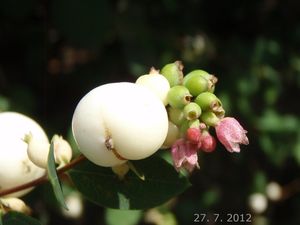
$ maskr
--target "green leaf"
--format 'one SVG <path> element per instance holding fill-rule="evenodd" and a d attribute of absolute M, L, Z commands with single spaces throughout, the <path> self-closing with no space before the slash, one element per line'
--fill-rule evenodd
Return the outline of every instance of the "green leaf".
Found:
<path fill-rule="evenodd" d="M 48 176 L 54 192 L 56 198 L 62 207 L 68 210 L 68 209 L 65 202 L 61 185 L 58 175 L 57 175 L 55 162 L 54 153 L 54 145 L 52 140 L 51 142 L 50 149 L 49 151 L 47 168 Z"/>
<path fill-rule="evenodd" d="M 31 217 L 30 217 L 18 212 L 13 212 L 13 211 L 4 215 L 3 220 L 3 225 L 41 225 L 41 223 L 37 220 Z"/>
<path fill-rule="evenodd" d="M 75 185 L 82 194 L 89 200 L 95 203 L 109 208 L 122 209 L 144 209 L 154 207 L 163 203 L 182 192 L 191 185 L 190 184 L 187 178 L 181 174 L 176 172 L 172 165 L 171 165 L 161 158 L 155 156 L 146 159 L 132 162 L 137 170 L 144 174 L 146 180 L 142 180 L 131 171 L 126 175 L 124 180 L 120 180 L 112 171 L 111 169 L 97 166 L 88 161 L 81 164 L 71 170 L 70 175 Z"/>
<path fill-rule="evenodd" d="M 105 216 L 106 224 L 109 225 L 134 225 L 138 223 L 142 216 L 142 211 L 140 210 L 125 210 L 111 209 L 107 208 L 105 212 Z"/>
<path fill-rule="evenodd" d="M 253 181 L 254 187 L 254 191 L 257 192 L 265 193 L 265 189 L 267 184 L 267 179 L 266 174 L 262 171 L 257 171 L 254 177 L 254 183 Z"/>

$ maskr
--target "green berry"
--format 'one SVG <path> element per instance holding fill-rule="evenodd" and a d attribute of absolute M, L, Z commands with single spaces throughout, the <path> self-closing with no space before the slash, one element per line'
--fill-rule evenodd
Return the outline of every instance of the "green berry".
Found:
<path fill-rule="evenodd" d="M 170 121 L 176 125 L 179 126 L 181 125 L 185 118 L 184 119 L 184 114 L 182 110 L 180 109 L 175 108 L 171 107 L 169 107 L 167 108 L 169 119 Z"/>
<path fill-rule="evenodd" d="M 184 77 L 183 82 L 184 86 L 188 88 L 191 94 L 195 97 L 199 95 L 199 94 L 208 90 L 208 82 L 206 79 L 199 75 L 200 76 L 196 75 L 198 76 L 189 76 Z"/>
<path fill-rule="evenodd" d="M 210 110 L 211 111 L 215 111 L 219 110 L 220 106 L 221 108 L 222 106 L 221 102 L 217 96 L 210 92 L 203 92 L 196 97 L 195 101 L 201 108 L 204 111 Z"/>
<path fill-rule="evenodd" d="M 201 114 L 201 109 L 199 105 L 193 102 L 190 103 L 185 106 L 184 107 L 183 111 L 184 115 L 187 120 L 194 120 L 198 118 Z"/>
<path fill-rule="evenodd" d="M 181 62 L 182 61 L 174 61 L 176 62 L 165 65 L 161 70 L 160 73 L 169 81 L 170 87 L 176 86 L 177 85 L 181 85 L 183 80 L 183 74 L 182 69 L 183 71 L 183 66 Z"/>
<path fill-rule="evenodd" d="M 218 80 L 219 79 L 215 76 L 211 74 L 207 74 L 209 73 L 201 75 L 208 80 L 208 91 L 213 93 L 215 89 L 215 86 Z"/>
<path fill-rule="evenodd" d="M 200 127 L 200 123 L 199 119 L 194 119 L 196 120 L 192 120 L 188 122 L 188 127 L 191 128 L 199 128 Z"/>
<path fill-rule="evenodd" d="M 200 117 L 200 120 L 208 126 L 215 126 L 219 123 L 220 119 L 218 118 L 214 112 L 210 111 L 205 111 L 207 112 L 203 112 Z"/>
<path fill-rule="evenodd" d="M 181 109 L 190 102 L 192 97 L 189 92 L 189 91 L 186 87 L 182 86 L 175 86 L 171 88 L 168 93 L 167 98 L 169 105 L 174 108 Z"/>
<path fill-rule="evenodd" d="M 192 81 L 188 81 L 191 79 L 195 80 L 192 82 L 197 82 L 195 81 L 198 80 L 194 77 L 196 77 L 200 80 L 199 77 L 201 77 L 205 79 L 206 81 L 206 86 L 201 86 L 203 91 L 201 92 L 205 91 L 214 92 L 215 86 L 218 80 L 214 75 L 210 74 L 207 72 L 203 70 L 194 70 L 186 75 L 183 82 L 186 87 L 186 84 L 184 83 L 188 83 Z M 191 92 L 194 96 L 196 96 L 201 93 L 199 89 L 198 94 L 195 95 Z M 201 81 L 203 83 L 204 83 L 202 80 Z M 199 83 L 200 81 L 197 81 Z"/>
<path fill-rule="evenodd" d="M 190 128 L 190 121 L 186 120 L 185 119 L 179 128 L 180 132 L 180 136 L 183 137 L 184 137 L 188 128 Z"/>

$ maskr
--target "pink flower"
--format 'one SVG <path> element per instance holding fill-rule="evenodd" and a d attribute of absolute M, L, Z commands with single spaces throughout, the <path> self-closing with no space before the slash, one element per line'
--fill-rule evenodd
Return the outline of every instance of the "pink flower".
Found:
<path fill-rule="evenodd" d="M 220 120 L 220 121 L 215 128 L 216 130 L 217 137 L 219 140 L 225 147 L 229 152 L 240 152 L 240 148 L 239 144 L 243 144 L 245 145 L 249 144 L 249 141 L 246 135 L 247 131 L 243 129 L 243 128 L 235 118 L 230 117 L 226 117 Z"/>
<path fill-rule="evenodd" d="M 202 133 L 201 137 L 200 138 L 200 144 L 197 146 L 199 147 L 205 152 L 213 152 L 215 150 L 216 146 L 216 140 L 213 136 L 212 137 L 208 131 L 204 130 Z"/>
<path fill-rule="evenodd" d="M 178 139 L 172 146 L 171 150 L 173 162 L 175 168 L 178 172 L 181 168 L 184 168 L 190 172 L 192 172 L 193 171 L 195 167 L 199 168 L 197 151 L 198 149 L 197 145 L 183 139 Z"/>

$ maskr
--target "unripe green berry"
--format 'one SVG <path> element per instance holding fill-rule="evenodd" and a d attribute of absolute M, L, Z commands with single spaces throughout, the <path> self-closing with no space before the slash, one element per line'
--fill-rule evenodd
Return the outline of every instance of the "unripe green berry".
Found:
<path fill-rule="evenodd" d="M 207 110 L 213 111 L 217 110 L 222 106 L 221 102 L 217 96 L 212 93 L 208 92 L 203 92 L 196 97 L 195 102 L 200 106 L 203 111 L 209 111 Z"/>
<path fill-rule="evenodd" d="M 163 76 L 169 81 L 170 87 L 174 87 L 173 86 L 182 84 L 183 78 L 183 74 L 182 69 L 183 71 L 183 66 L 181 62 L 182 61 L 176 61 L 173 63 L 171 63 L 164 66 L 160 71 Z"/>
<path fill-rule="evenodd" d="M 176 125 L 179 126 L 181 125 L 185 118 L 184 119 L 184 114 L 182 110 L 180 109 L 174 108 L 169 106 L 167 109 L 168 113 L 169 120 Z"/>
<path fill-rule="evenodd" d="M 187 74 L 186 74 L 185 78 L 189 79 L 190 78 L 196 76 L 201 76 L 206 79 L 208 79 L 210 74 L 207 72 L 203 70 L 197 69 L 199 70 L 194 70 Z"/>
<path fill-rule="evenodd" d="M 183 110 L 184 115 L 187 120 L 194 120 L 198 118 L 201 114 L 201 109 L 199 105 L 193 102 L 191 102 L 185 106 Z"/>
<path fill-rule="evenodd" d="M 213 93 L 215 89 L 215 84 L 217 83 L 218 79 L 217 77 L 204 71 L 206 73 L 201 73 L 201 76 L 206 79 L 208 80 L 208 91 Z"/>
<path fill-rule="evenodd" d="M 184 77 L 183 81 L 183 85 L 188 88 L 191 94 L 196 97 L 197 96 L 201 93 L 207 91 L 208 91 L 208 81 L 207 79 L 203 77 L 198 73 L 191 72 L 186 76 Z"/>
<path fill-rule="evenodd" d="M 170 106 L 176 108 L 181 109 L 190 102 L 192 97 L 189 92 L 189 91 L 186 87 L 182 86 L 174 86 L 169 90 L 167 98 Z"/>
<path fill-rule="evenodd" d="M 190 128 L 199 128 L 200 127 L 200 123 L 199 119 L 194 119 L 196 120 L 192 120 L 188 122 L 189 129 Z"/>
<path fill-rule="evenodd" d="M 205 111 L 207 112 L 203 112 L 200 117 L 200 120 L 208 126 L 215 126 L 219 123 L 220 119 L 218 118 L 214 112 L 210 111 Z"/>
<path fill-rule="evenodd" d="M 184 137 L 188 128 L 190 128 L 190 121 L 186 120 L 184 120 L 179 128 L 181 138 L 182 137 Z"/>

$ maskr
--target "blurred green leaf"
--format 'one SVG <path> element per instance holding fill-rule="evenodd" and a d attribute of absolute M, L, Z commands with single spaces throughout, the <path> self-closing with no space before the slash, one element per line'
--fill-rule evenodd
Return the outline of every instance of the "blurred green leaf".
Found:
<path fill-rule="evenodd" d="M 146 212 L 144 221 L 151 224 L 160 225 L 177 225 L 177 221 L 175 216 L 169 209 L 158 207 L 159 208 L 154 208 L 147 211 Z"/>
<path fill-rule="evenodd" d="M 280 54 L 280 46 L 278 42 L 274 40 L 269 40 L 267 46 L 267 50 L 268 48 L 269 53 L 276 55 Z"/>
<path fill-rule="evenodd" d="M 0 112 L 9 110 L 10 104 L 9 100 L 3 96 L 0 95 Z"/>
<path fill-rule="evenodd" d="M 211 189 L 213 190 L 209 190 L 203 193 L 202 197 L 203 207 L 207 208 L 211 207 L 219 200 L 220 196 L 220 194 L 218 190 L 216 189 Z"/>
<path fill-rule="evenodd" d="M 252 116 L 254 110 L 248 98 L 242 96 L 238 98 L 237 101 L 238 110 L 245 115 L 249 116 L 248 117 Z"/>
<path fill-rule="evenodd" d="M 272 141 L 268 134 L 264 134 L 260 135 L 260 136 L 259 140 L 258 140 L 261 146 L 261 147 L 267 155 L 271 156 L 273 154 L 273 150 L 274 146 Z"/>
<path fill-rule="evenodd" d="M 41 223 L 35 219 L 31 217 L 25 215 L 21 213 L 15 212 L 12 211 L 4 215 L 3 220 L 3 225 L 41 225 Z"/>
<path fill-rule="evenodd" d="M 259 87 L 259 84 L 257 76 L 254 71 L 254 73 L 247 75 L 249 76 L 242 77 L 239 79 L 237 79 L 237 88 L 239 92 L 244 98 L 252 95 L 256 93 Z"/>
<path fill-rule="evenodd" d="M 290 145 L 293 145 L 293 142 L 288 142 L 282 143 L 282 139 L 283 140 L 287 138 L 281 138 L 281 139 L 273 137 L 274 136 L 268 133 L 263 133 L 265 134 L 261 134 L 259 138 L 259 142 L 263 151 L 267 155 L 268 161 L 274 164 L 274 166 L 282 166 L 282 165 L 286 159 L 290 156 L 292 156 L 292 151 L 293 147 Z"/>
<path fill-rule="evenodd" d="M 275 132 L 294 132 L 298 130 L 299 128 L 299 123 L 298 118 L 292 115 L 280 115 L 276 112 L 273 110 L 266 110 L 262 116 L 257 120 L 257 128 L 262 131 Z"/>
<path fill-rule="evenodd" d="M 138 77 L 144 74 L 148 74 L 150 70 L 145 66 L 136 62 L 131 62 L 129 66 L 130 68 L 131 73 L 135 76 Z"/>
<path fill-rule="evenodd" d="M 52 140 L 51 142 L 50 149 L 48 157 L 48 163 L 47 167 L 48 177 L 52 186 L 56 199 L 57 199 L 61 206 L 67 210 L 68 210 L 64 198 L 61 184 L 58 176 L 56 171 L 56 167 L 54 155 L 54 144 Z"/>
<path fill-rule="evenodd" d="M 2 221 L 3 214 L 1 209 L 0 212 L 0 225 L 3 225 L 3 219 Z"/>
<path fill-rule="evenodd" d="M 298 135 L 293 151 L 293 154 L 297 163 L 300 165 L 300 132 L 299 130 Z"/>
<path fill-rule="evenodd" d="M 300 57 L 298 56 L 294 56 L 290 58 L 290 64 L 293 69 L 298 72 L 300 72 Z"/>
<path fill-rule="evenodd" d="M 225 110 L 226 108 L 226 114 L 230 115 L 231 113 L 232 108 L 232 104 L 231 99 L 228 92 L 221 92 L 223 93 L 219 93 L 218 96 L 221 101 L 224 108 Z"/>
<path fill-rule="evenodd" d="M 100 0 L 102 1 L 94 0 L 85 1 L 75 0 L 55 0 L 51 1 L 52 7 L 52 18 L 55 25 L 58 30 L 62 35 L 73 43 L 81 46 L 88 47 L 101 46 L 104 40 L 108 38 L 108 37 L 112 31 L 112 16 L 109 2 L 106 0 Z"/>
<path fill-rule="evenodd" d="M 142 216 L 142 213 L 144 213 L 140 210 L 125 210 L 111 209 L 107 208 L 105 211 L 105 220 L 107 224 L 108 225 L 134 225 L 138 223 Z"/>
<path fill-rule="evenodd" d="M 184 191 L 184 190 L 190 186 L 188 179 L 181 174 L 176 172 L 172 165 L 171 165 L 161 158 L 155 156 L 146 159 L 132 162 L 137 169 L 146 176 L 144 181 L 140 179 L 133 173 L 131 171 L 126 175 L 124 180 L 119 180 L 117 176 L 108 168 L 97 166 L 89 162 L 85 162 L 70 171 L 70 175 L 77 189 L 89 200 L 95 203 L 106 207 L 118 209 L 141 209 L 150 208 L 161 204 Z"/>
<path fill-rule="evenodd" d="M 267 178 L 264 172 L 263 171 L 259 171 L 255 173 L 254 178 L 254 183 L 253 181 L 254 188 L 254 192 L 258 192 L 263 193 L 265 192 L 265 188 L 267 184 Z"/>
<path fill-rule="evenodd" d="M 176 225 L 178 224 L 175 216 L 172 212 L 165 212 L 167 213 L 163 213 L 163 219 L 161 223 L 157 225 Z"/>
<path fill-rule="evenodd" d="M 264 97 L 266 104 L 271 105 L 275 104 L 278 99 L 278 98 L 280 94 L 280 92 L 277 87 L 269 87 L 265 89 Z"/>

